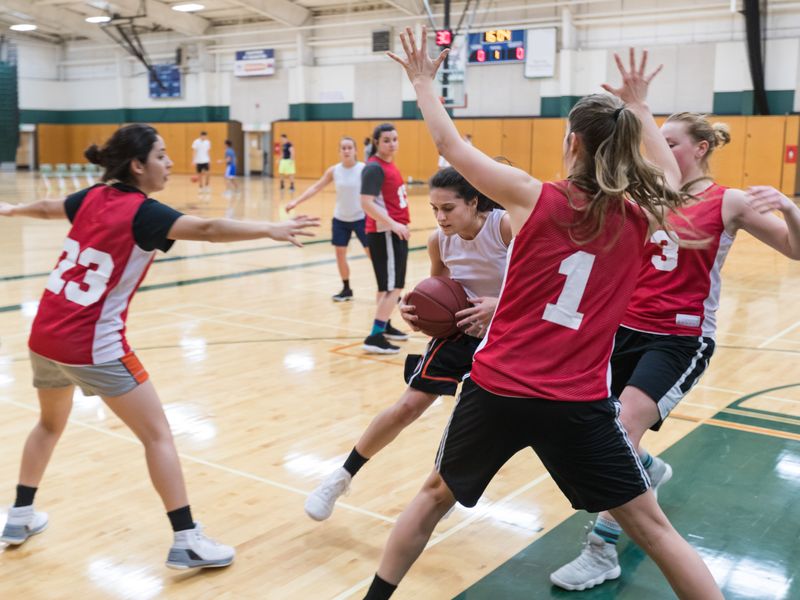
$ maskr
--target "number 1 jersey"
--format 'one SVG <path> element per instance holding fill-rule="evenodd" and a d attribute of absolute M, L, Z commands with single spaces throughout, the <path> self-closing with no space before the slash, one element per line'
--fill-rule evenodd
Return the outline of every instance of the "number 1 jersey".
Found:
<path fill-rule="evenodd" d="M 56 267 L 50 275 L 33 323 L 28 345 L 32 351 L 54 361 L 71 365 L 95 365 L 119 359 L 130 351 L 125 335 L 125 323 L 129 304 L 153 260 L 156 246 L 166 250 L 172 243 L 153 242 L 154 247 L 144 250 L 137 242 L 134 224 L 142 213 L 141 209 L 147 203 L 158 205 L 163 210 L 174 212 L 173 217 L 158 219 L 156 228 L 151 224 L 147 229 L 168 229 L 180 213 L 147 198 L 145 194 L 126 185 L 99 185 L 69 197 L 64 206 L 73 223 Z M 72 210 L 69 204 L 74 197 L 79 197 Z"/>
<path fill-rule="evenodd" d="M 648 230 L 648 221 L 642 210 L 630 201 L 626 203 L 624 213 L 619 202 L 611 201 L 602 233 L 589 243 L 580 244 L 571 239 L 567 226 L 582 215 L 569 204 L 581 204 L 582 192 L 567 182 L 544 183 L 534 210 L 512 243 L 504 283 L 497 310 L 482 344 L 475 354 L 471 377 L 478 385 L 497 395 L 568 401 L 593 401 L 609 397 L 609 364 L 614 337 L 635 286 Z"/>

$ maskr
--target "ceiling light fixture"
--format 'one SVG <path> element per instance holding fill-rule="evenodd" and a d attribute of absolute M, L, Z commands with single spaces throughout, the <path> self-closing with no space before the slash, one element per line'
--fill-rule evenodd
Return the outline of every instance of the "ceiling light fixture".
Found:
<path fill-rule="evenodd" d="M 17 24 L 10 26 L 11 30 L 22 32 L 32 31 L 37 29 L 37 26 L 33 24 L 28 24 L 22 23 L 24 24 Z"/>
<path fill-rule="evenodd" d="M 176 4 L 171 6 L 172 10 L 180 12 L 195 12 L 203 10 L 205 7 L 204 5 L 195 3 L 185 3 L 181 4 Z"/>
<path fill-rule="evenodd" d="M 100 16 L 91 16 L 86 18 L 85 21 L 89 23 L 95 24 L 108 23 L 112 18 L 106 15 L 102 15 Z"/>

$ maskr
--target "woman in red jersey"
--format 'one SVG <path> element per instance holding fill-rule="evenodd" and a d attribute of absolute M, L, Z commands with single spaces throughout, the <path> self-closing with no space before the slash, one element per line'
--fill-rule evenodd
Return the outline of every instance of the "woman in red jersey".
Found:
<path fill-rule="evenodd" d="M 391 326 L 390 317 L 401 296 L 404 285 L 407 265 L 410 215 L 408 206 L 405 182 L 394 160 L 399 145 L 398 134 L 394 125 L 390 123 L 384 123 L 374 128 L 371 154 L 362 172 L 361 203 L 366 215 L 366 230 L 370 256 L 378 288 L 378 304 L 371 333 L 365 338 L 362 349 L 369 353 L 396 354 L 400 348 L 387 340 L 407 340 L 408 334 Z"/>
<path fill-rule="evenodd" d="M 436 524 L 456 501 L 473 507 L 492 478 L 513 454 L 531 446 L 573 506 L 610 508 L 629 534 L 652 556 L 679 597 L 708 600 L 723 598 L 708 569 L 693 548 L 674 530 L 653 497 L 648 477 L 618 418 L 619 408 L 608 387 L 607 374 L 614 337 L 634 287 L 650 223 L 663 223 L 663 209 L 679 205 L 682 198 L 668 186 L 661 171 L 648 164 L 639 153 L 640 138 L 659 135 L 653 120 L 641 123 L 631 110 L 610 95 L 594 95 L 581 99 L 570 112 L 565 147 L 568 180 L 543 184 L 522 171 L 496 162 L 463 141 L 439 101 L 432 81 L 446 51 L 434 62 L 428 58 L 424 28 L 421 49 L 417 48 L 410 28 L 401 36 L 407 59 L 390 55 L 404 67 L 416 91 L 423 116 L 440 153 L 479 190 L 507 209 L 515 236 L 509 254 L 508 270 L 498 306 L 441 442 L 435 468 L 419 493 L 399 518 L 391 534 L 367 598 L 388 598 L 425 546 Z M 667 180 L 677 183 L 678 171 L 667 173 Z M 663 139 L 661 153 L 670 152 Z"/>
<path fill-rule="evenodd" d="M 671 466 L 640 447 L 640 440 L 648 428 L 658 430 L 663 421 L 703 375 L 715 348 L 716 316 L 721 290 L 721 268 L 740 228 L 790 258 L 800 260 L 800 208 L 771 186 L 755 186 L 746 191 L 720 186 L 709 175 L 709 160 L 714 151 L 731 141 L 727 126 L 722 123 L 711 124 L 702 114 L 684 112 L 671 115 L 660 129 L 673 155 L 656 154 L 662 140 L 645 140 L 645 148 L 666 169 L 680 168 L 681 187 L 696 198 L 669 219 L 672 231 L 656 230 L 651 235 L 638 276 L 637 285 L 617 333 L 611 362 L 612 392 L 621 399 L 621 419 L 649 475 L 654 490 L 672 477 Z M 616 547 L 622 528 L 607 511 L 599 515 L 579 556 L 551 574 L 551 581 L 566 590 L 582 590 L 621 576 Z M 626 71 L 619 57 L 615 56 L 622 78 L 621 88 L 605 88 L 642 112 L 641 118 L 650 118 L 646 103 L 647 85 L 631 54 L 630 68 Z M 682 245 L 685 241 L 702 242 L 702 247 Z M 783 213 L 783 220 L 772 213 L 775 209 Z"/>
<path fill-rule="evenodd" d="M 69 219 L 72 225 L 56 267 L 50 275 L 33 324 L 29 343 L 34 382 L 39 397 L 41 414 L 24 447 L 16 496 L 0 540 L 17 546 L 47 527 L 47 514 L 33 510 L 34 497 L 55 446 L 67 423 L 76 384 L 88 395 L 98 395 L 143 443 L 150 477 L 163 502 L 174 532 L 174 541 L 168 555 L 167 566 L 178 569 L 227 566 L 234 560 L 234 548 L 211 541 L 193 520 L 179 459 L 161 402 L 146 371 L 126 342 L 125 325 L 129 304 L 158 250 L 168 251 L 176 239 L 226 242 L 264 238 L 287 241 L 299 246 L 296 235 L 310 235 L 304 229 L 319 222 L 303 216 L 281 223 L 255 223 L 187 216 L 148 197 L 165 188 L 172 164 L 160 135 L 149 125 L 134 124 L 118 129 L 101 150 L 93 144 L 86 152 L 87 159 L 106 168 L 102 183 L 60 200 L 43 200 L 27 205 L 0 204 L 0 215 Z"/>

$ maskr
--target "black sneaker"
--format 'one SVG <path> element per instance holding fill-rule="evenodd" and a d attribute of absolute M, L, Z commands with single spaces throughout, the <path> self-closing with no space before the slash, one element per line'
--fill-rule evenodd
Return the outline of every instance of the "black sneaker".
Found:
<path fill-rule="evenodd" d="M 387 321 L 387 325 L 384 334 L 387 339 L 400 341 L 404 341 L 408 339 L 408 334 L 395 328 L 391 325 L 391 321 Z"/>
<path fill-rule="evenodd" d="M 401 348 L 390 343 L 386 338 L 383 333 L 376 333 L 365 338 L 362 349 L 369 353 L 386 354 L 397 354 Z"/>
<path fill-rule="evenodd" d="M 353 291 L 349 288 L 343 288 L 340 292 L 332 296 L 332 300 L 335 302 L 345 302 L 353 300 Z"/>

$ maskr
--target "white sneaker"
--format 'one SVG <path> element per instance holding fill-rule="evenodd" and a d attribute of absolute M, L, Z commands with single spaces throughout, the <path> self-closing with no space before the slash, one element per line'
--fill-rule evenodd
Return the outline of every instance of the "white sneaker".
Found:
<path fill-rule="evenodd" d="M 651 480 L 651 484 L 654 494 L 658 499 L 658 491 L 660 487 L 671 479 L 673 472 L 670 465 L 658 457 L 653 457 L 653 462 L 647 470 L 649 476 Z"/>
<path fill-rule="evenodd" d="M 195 568 L 216 567 L 224 567 L 229 565 L 233 562 L 235 555 L 235 549 L 217 542 L 209 538 L 204 534 L 200 523 L 196 523 L 193 529 L 174 532 L 174 541 L 168 555 L 166 566 L 173 569 L 182 570 Z"/>
<path fill-rule="evenodd" d="M 621 574 L 615 545 L 606 542 L 593 532 L 589 532 L 584 548 L 579 556 L 549 575 L 552 583 L 564 589 L 572 591 L 579 591 L 591 588 L 608 580 L 618 578 Z"/>
<path fill-rule="evenodd" d="M 34 511 L 33 505 L 21 507 L 10 507 L 8 511 L 7 521 L 0 537 L 0 541 L 4 542 L 10 545 L 19 545 L 25 542 L 28 538 L 41 532 L 48 526 L 48 517 L 46 513 Z"/>
<path fill-rule="evenodd" d="M 348 490 L 351 482 L 352 476 L 344 468 L 340 467 L 328 476 L 309 496 L 306 501 L 304 506 L 306 514 L 311 518 L 317 521 L 322 521 L 328 519 L 332 514 L 336 500 Z"/>

